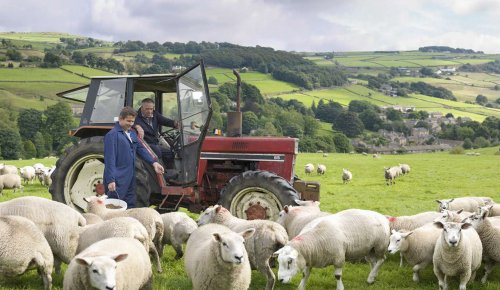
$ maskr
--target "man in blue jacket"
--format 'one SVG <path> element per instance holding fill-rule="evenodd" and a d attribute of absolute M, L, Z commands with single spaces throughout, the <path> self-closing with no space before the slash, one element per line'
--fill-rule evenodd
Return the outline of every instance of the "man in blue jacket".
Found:
<path fill-rule="evenodd" d="M 177 122 L 163 116 L 155 110 L 155 104 L 153 99 L 149 98 L 146 98 L 141 101 L 141 106 L 137 113 L 137 117 L 135 121 L 134 126 L 140 138 L 145 140 L 161 161 L 166 162 L 169 158 L 172 159 L 171 152 L 162 148 L 159 144 L 159 134 L 160 126 L 165 126 L 175 128 L 179 127 L 178 126 Z"/>
<path fill-rule="evenodd" d="M 132 107 L 125 107 L 120 111 L 119 119 L 112 130 L 105 135 L 104 142 L 104 161 L 105 165 L 104 172 L 104 183 L 107 191 L 106 194 L 111 198 L 117 198 L 126 201 L 129 209 L 135 207 L 136 198 L 135 195 L 135 163 L 136 153 L 147 162 L 153 166 L 156 173 L 163 174 L 164 170 L 160 163 L 156 160 L 138 140 L 136 133 L 130 130 L 134 123 L 137 113 Z"/>

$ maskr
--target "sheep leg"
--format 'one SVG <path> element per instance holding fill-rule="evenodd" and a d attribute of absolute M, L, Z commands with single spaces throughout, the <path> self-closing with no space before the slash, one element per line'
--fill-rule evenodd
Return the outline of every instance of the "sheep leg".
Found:
<path fill-rule="evenodd" d="M 461 275 L 460 274 L 460 279 L 459 290 L 466 290 L 466 286 L 468 282 L 469 281 L 471 276 L 471 272 L 469 271 L 468 271 Z"/>
<path fill-rule="evenodd" d="M 154 259 L 156 264 L 157 272 L 160 273 L 162 272 L 162 269 L 158 252 L 156 248 L 152 242 L 150 242 L 149 248 L 149 252 L 152 259 Z"/>
<path fill-rule="evenodd" d="M 54 265 L 55 273 L 60 274 L 61 272 L 61 263 L 62 263 L 60 259 L 58 257 L 54 256 Z"/>
<path fill-rule="evenodd" d="M 492 271 L 493 268 L 495 264 L 494 262 L 490 260 L 491 261 L 486 261 L 484 265 L 485 273 L 481 280 L 482 283 L 485 284 L 489 275 Z"/>
<path fill-rule="evenodd" d="M 342 270 L 343 270 L 342 266 L 338 267 L 335 267 L 334 276 L 335 274 L 335 279 L 337 280 L 337 284 L 336 289 L 339 290 L 344 290 L 344 286 L 342 280 Z"/>
<path fill-rule="evenodd" d="M 370 284 L 374 283 L 376 278 L 378 274 L 378 272 L 381 266 L 385 260 L 384 258 L 379 258 L 381 259 L 378 259 L 372 268 L 368 277 L 367 282 Z"/>
<path fill-rule="evenodd" d="M 413 272 L 413 281 L 415 282 L 419 282 L 419 272 L 420 270 L 426 268 L 429 263 L 424 262 L 424 263 L 417 264 L 412 268 Z"/>
<path fill-rule="evenodd" d="M 52 270 L 52 266 L 48 266 L 48 264 L 46 268 L 46 264 L 44 259 L 40 253 L 37 253 L 37 254 L 34 259 L 35 263 L 37 266 L 38 273 L 40 274 L 43 280 L 44 288 L 44 290 L 51 290 L 52 288 L 52 278 L 51 274 Z"/>
<path fill-rule="evenodd" d="M 403 256 L 404 255 L 400 254 L 400 267 L 403 267 Z"/>
<path fill-rule="evenodd" d="M 305 286 L 309 277 L 311 269 L 309 268 L 311 267 L 306 266 L 303 270 L 303 277 L 299 285 L 298 289 L 301 290 L 305 290 Z"/>
<path fill-rule="evenodd" d="M 263 262 L 259 262 L 256 266 L 257 269 L 266 276 L 266 281 L 267 279 L 266 286 L 266 290 L 271 290 L 274 288 L 275 284 L 275 276 L 270 266 L 270 261 L 271 257 L 268 258 L 268 259 Z M 181 250 L 182 252 L 182 247 Z"/>
<path fill-rule="evenodd" d="M 182 244 L 179 244 L 173 243 L 172 246 L 176 252 L 176 254 L 175 259 L 179 259 L 182 258 L 183 254 Z"/>

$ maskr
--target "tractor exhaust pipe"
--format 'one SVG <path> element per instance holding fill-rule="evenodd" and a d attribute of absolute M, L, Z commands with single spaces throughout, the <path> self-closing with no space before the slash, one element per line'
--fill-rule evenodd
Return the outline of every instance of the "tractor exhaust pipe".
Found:
<path fill-rule="evenodd" d="M 236 106 L 236 112 L 227 112 L 227 135 L 230 137 L 240 137 L 242 134 L 242 113 L 240 110 L 240 106 L 241 84 L 241 78 L 238 72 L 234 68 L 232 73 L 236 76 L 237 80 Z"/>

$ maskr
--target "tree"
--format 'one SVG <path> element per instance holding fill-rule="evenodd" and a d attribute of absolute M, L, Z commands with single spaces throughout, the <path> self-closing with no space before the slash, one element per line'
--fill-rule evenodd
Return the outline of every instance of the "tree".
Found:
<path fill-rule="evenodd" d="M 365 110 L 372 109 L 373 111 L 377 111 L 378 107 L 372 104 L 367 101 L 361 100 L 354 100 L 349 103 L 348 110 L 352 112 L 361 113 L 365 111 Z"/>
<path fill-rule="evenodd" d="M 491 145 L 489 141 L 483 137 L 478 137 L 474 139 L 473 147 L 476 148 L 480 148 L 489 147 Z"/>
<path fill-rule="evenodd" d="M 59 56 L 52 52 L 47 52 L 44 57 L 43 64 L 44 68 L 45 67 L 53 68 L 62 66 L 63 62 L 63 61 Z"/>
<path fill-rule="evenodd" d="M 72 55 L 72 61 L 76 63 L 76 64 L 85 65 L 85 57 L 82 52 L 78 51 L 74 51 Z"/>
<path fill-rule="evenodd" d="M 480 94 L 480 95 L 477 96 L 475 100 L 477 104 L 484 105 L 489 102 L 488 101 L 488 100 L 486 96 Z"/>
<path fill-rule="evenodd" d="M 465 137 L 464 142 L 462 147 L 465 149 L 471 149 L 473 146 L 473 144 L 470 138 L 466 138 Z"/>
<path fill-rule="evenodd" d="M 37 156 L 35 157 L 41 158 L 47 156 L 48 154 L 46 147 L 46 146 L 42 133 L 38 132 L 36 132 L 33 138 L 33 144 L 34 144 Z"/>
<path fill-rule="evenodd" d="M 23 146 L 20 135 L 19 135 L 18 131 L 12 128 L 7 128 L 3 129 L 0 129 L 0 136 L 3 136 L 0 139 L 0 144 L 1 152 L 3 159 L 12 160 L 17 160 L 22 156 Z"/>
<path fill-rule="evenodd" d="M 52 136 L 52 147 L 58 150 L 68 142 L 68 131 L 73 127 L 72 123 L 73 123 L 72 111 L 68 103 L 60 102 L 56 104 L 48 107 L 44 112 L 46 117 L 45 127 L 45 131 Z"/>
<path fill-rule="evenodd" d="M 278 131 L 274 125 L 273 126 L 272 122 L 266 122 L 263 128 L 260 128 L 256 130 L 255 135 L 258 136 L 280 136 L 279 132 Z"/>
<path fill-rule="evenodd" d="M 212 76 L 211 75 L 208 79 L 208 84 L 218 85 L 218 81 L 216 77 Z"/>
<path fill-rule="evenodd" d="M 311 136 L 315 136 L 317 131 L 320 127 L 320 125 L 319 123 L 314 117 L 310 116 L 304 116 L 304 135 Z"/>
<path fill-rule="evenodd" d="M 420 70 L 420 73 L 425 76 L 432 76 L 434 75 L 434 71 L 430 68 L 426 67 L 422 67 Z"/>
<path fill-rule="evenodd" d="M 444 116 L 447 118 L 454 118 L 454 115 L 452 113 L 448 113 Z"/>
<path fill-rule="evenodd" d="M 42 124 L 42 112 L 34 109 L 24 109 L 19 112 L 19 116 L 17 122 L 20 134 L 22 138 L 26 140 L 26 139 L 33 140 L 33 138 L 43 125 Z"/>
<path fill-rule="evenodd" d="M 386 111 L 386 116 L 388 120 L 395 121 L 399 121 L 403 119 L 401 111 L 393 109 L 394 108 L 388 108 Z"/>
<path fill-rule="evenodd" d="M 348 137 L 357 137 L 363 132 L 364 128 L 363 122 L 359 118 L 356 113 L 353 112 L 343 111 L 336 117 L 333 123 L 333 129 L 340 131 Z"/>
<path fill-rule="evenodd" d="M 7 49 L 6 53 L 5 54 L 8 60 L 17 61 L 21 61 L 22 59 L 22 54 L 18 51 L 15 49 Z"/>
<path fill-rule="evenodd" d="M 350 139 L 345 135 L 341 133 L 335 133 L 333 136 L 333 142 L 335 146 L 336 150 L 336 152 L 343 153 L 348 153 L 352 151 L 352 145 Z"/>
<path fill-rule="evenodd" d="M 23 142 L 24 154 L 24 158 L 26 159 L 30 159 L 36 157 L 37 155 L 36 149 L 34 143 L 30 140 L 26 140 Z"/>
<path fill-rule="evenodd" d="M 250 111 L 243 113 L 242 129 L 242 133 L 246 135 L 250 134 L 252 130 L 256 130 L 258 127 L 258 122 L 259 122 L 258 118 L 256 114 Z"/>
<path fill-rule="evenodd" d="M 366 129 L 375 132 L 379 130 L 382 126 L 383 121 L 375 111 L 371 109 L 368 109 L 359 114 L 359 117 L 363 123 Z"/>

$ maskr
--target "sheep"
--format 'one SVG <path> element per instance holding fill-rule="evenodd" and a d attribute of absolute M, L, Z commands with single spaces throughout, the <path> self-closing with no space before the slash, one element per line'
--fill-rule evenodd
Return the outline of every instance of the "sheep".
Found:
<path fill-rule="evenodd" d="M 69 265 L 64 275 L 63 284 L 63 290 L 79 290 L 94 289 L 109 290 L 107 289 L 120 290 L 153 289 L 153 277 L 151 267 L 151 263 L 149 259 L 148 254 L 141 243 L 135 239 L 120 237 L 116 237 L 100 241 L 90 246 L 74 258 Z"/>
<path fill-rule="evenodd" d="M 161 251 L 162 247 L 161 241 L 163 240 L 164 229 L 163 221 L 160 214 L 155 210 L 151 208 L 136 208 L 128 209 L 123 211 L 110 209 L 106 208 L 104 201 L 107 197 L 106 194 L 98 197 L 96 196 L 85 197 L 84 199 L 87 203 L 87 212 L 95 214 L 106 220 L 115 217 L 125 217 L 127 216 L 132 217 L 138 220 L 143 224 L 155 246 L 155 249 L 160 258 L 162 255 Z"/>
<path fill-rule="evenodd" d="M 440 214 L 434 221 L 434 222 L 441 221 L 442 223 L 447 222 L 460 222 L 464 220 L 466 218 L 473 214 L 474 213 L 468 212 L 466 212 L 462 210 L 455 211 L 449 210 L 443 210 Z"/>
<path fill-rule="evenodd" d="M 20 176 L 16 174 L 8 173 L 9 174 L 0 175 L 0 194 L 2 193 L 3 189 L 14 189 L 14 193 L 18 188 L 22 192 L 24 191 L 24 187 L 22 184 L 21 178 Z"/>
<path fill-rule="evenodd" d="M 407 164 L 399 164 L 399 166 L 401 170 L 402 175 L 405 175 L 410 173 L 410 166 Z"/>
<path fill-rule="evenodd" d="M 320 175 L 324 175 L 326 172 L 326 166 L 322 164 L 317 164 L 317 174 Z"/>
<path fill-rule="evenodd" d="M 193 289 L 216 290 L 245 290 L 249 288 L 251 277 L 251 269 L 248 254 L 243 241 L 250 239 L 255 232 L 255 228 L 247 228 L 243 231 L 238 233 L 234 232 L 225 226 L 217 224 L 207 224 L 196 229 L 191 235 L 187 243 L 184 263 L 186 272 L 193 285 Z"/>
<path fill-rule="evenodd" d="M 298 289 L 305 289 L 308 278 L 313 267 L 325 267 L 333 264 L 335 268 L 335 277 L 337 281 L 337 290 L 344 289 L 342 278 L 342 268 L 346 260 L 355 260 L 365 257 L 370 264 L 371 270 L 367 280 L 369 284 L 374 282 L 379 270 L 385 259 L 385 251 L 389 242 L 390 231 L 387 219 L 382 215 L 373 211 L 354 209 L 342 211 L 336 214 L 314 220 L 305 227 L 300 234 L 287 243 L 284 247 L 275 252 L 279 263 L 278 280 L 288 284 L 299 270 L 304 274 Z M 310 224 L 314 224 L 313 228 L 307 229 Z"/>
<path fill-rule="evenodd" d="M 12 165 L 7 165 L 3 163 L 0 163 L 0 175 L 9 174 L 18 174 L 18 170 L 16 166 Z"/>
<path fill-rule="evenodd" d="M 397 217 L 391 216 L 387 216 L 391 230 L 406 230 L 410 231 L 432 222 L 437 218 L 442 216 L 442 213 L 427 211 L 429 212 L 424 212 L 409 216 L 401 216 Z"/>
<path fill-rule="evenodd" d="M 52 274 L 54 263 L 53 255 L 49 245 L 43 234 L 32 221 L 20 216 L 1 216 L 0 221 L 0 276 L 4 276 L 11 277 L 23 274 L 27 269 L 37 268 L 38 272 L 42 277 L 45 290 L 50 290 L 52 287 Z"/>
<path fill-rule="evenodd" d="M 419 271 L 432 263 L 435 244 L 437 239 L 442 232 L 436 227 L 427 225 L 420 227 L 408 232 L 404 230 L 402 231 L 391 230 L 390 243 L 388 247 L 388 251 L 390 254 L 394 254 L 399 251 L 402 258 L 404 257 L 409 264 L 413 266 L 413 281 L 418 282 L 420 281 L 419 275 Z"/>
<path fill-rule="evenodd" d="M 310 163 L 306 164 L 304 168 L 305 168 L 305 173 L 306 175 L 310 175 L 314 170 L 314 165 Z"/>
<path fill-rule="evenodd" d="M 479 212 L 480 214 L 485 211 L 488 211 L 488 216 L 500 216 L 500 204 L 492 204 L 488 205 L 479 207 Z"/>
<path fill-rule="evenodd" d="M 267 280 L 266 289 L 269 290 L 274 288 L 275 280 L 275 276 L 269 265 L 270 260 L 274 252 L 286 244 L 288 240 L 288 235 L 285 229 L 279 224 L 275 222 L 267 220 L 246 220 L 235 217 L 226 209 L 219 205 L 207 208 L 200 216 L 197 224 L 200 226 L 211 222 L 227 226 L 232 230 L 238 232 L 250 227 L 255 228 L 255 233 L 245 244 L 249 257 L 251 266 L 265 275 Z"/>
<path fill-rule="evenodd" d="M 459 276 L 460 279 L 459 290 L 466 290 L 466 285 L 470 280 L 474 280 L 476 273 L 480 266 L 481 262 L 483 248 L 479 237 L 476 231 L 471 228 L 471 223 L 439 222 L 435 222 L 436 227 L 442 230 L 436 242 L 433 257 L 433 269 L 435 274 L 438 279 L 439 289 L 447 289 L 447 279 L 451 276 Z"/>
<path fill-rule="evenodd" d="M 39 180 L 41 185 L 42 183 L 43 185 L 43 172 L 45 168 L 45 166 L 44 165 L 40 163 L 37 163 L 33 165 L 33 168 L 35 168 L 35 174 Z"/>
<path fill-rule="evenodd" d="M 85 218 L 86 222 L 87 225 L 96 224 L 104 221 L 103 219 L 95 214 L 89 213 L 84 213 L 81 215 Z"/>
<path fill-rule="evenodd" d="M 385 167 L 384 170 L 384 174 L 387 186 L 388 185 L 396 184 L 395 183 L 395 179 L 400 175 L 401 169 L 398 167 L 391 167 L 389 168 Z"/>
<path fill-rule="evenodd" d="M 485 197 L 461 197 L 457 198 L 448 199 L 440 200 L 435 200 L 439 204 L 438 211 L 441 211 L 446 209 L 451 210 L 458 210 L 463 209 L 464 211 L 475 212 L 479 207 L 491 202 L 491 198 Z"/>
<path fill-rule="evenodd" d="M 482 284 L 486 283 L 488 277 L 491 273 L 495 264 L 500 263 L 500 247 L 498 246 L 500 243 L 500 228 L 494 226 L 489 218 L 487 218 L 487 212 L 483 211 L 482 213 L 474 215 L 470 217 L 471 223 L 478 234 L 481 240 L 483 247 L 483 256 L 485 273 L 481 280 Z"/>
<path fill-rule="evenodd" d="M 80 226 L 85 226 L 86 222 L 83 216 L 74 209 L 62 203 L 39 197 L 33 196 L 24 196 L 0 203 L 0 216 L 11 215 L 22 216 L 32 221 L 41 230 L 50 246 L 54 256 L 54 263 L 56 272 L 60 272 L 60 265 L 61 261 L 68 264 L 75 255 L 78 245 Z"/>
<path fill-rule="evenodd" d="M 286 205 L 279 215 L 277 222 L 285 228 L 287 232 L 290 239 L 298 235 L 304 227 L 308 223 L 316 218 L 325 216 L 330 214 L 325 212 L 321 212 L 319 208 L 319 202 L 317 206 L 290 206 Z"/>
<path fill-rule="evenodd" d="M 309 200 L 304 200 L 294 199 L 295 203 L 299 206 L 313 206 L 319 208 L 320 203 L 319 201 Z"/>
<path fill-rule="evenodd" d="M 20 168 L 20 174 L 22 178 L 26 185 L 30 180 L 32 185 L 34 180 L 36 176 L 35 172 L 35 168 L 34 168 L 31 166 L 25 166 Z"/>
<path fill-rule="evenodd" d="M 43 180 L 42 184 L 46 186 L 46 187 L 50 187 L 50 186 L 52 183 L 51 175 L 54 170 L 57 167 L 53 166 L 49 168 L 47 167 L 42 170 L 42 174 Z"/>
<path fill-rule="evenodd" d="M 182 244 L 186 242 L 193 231 L 198 227 L 196 222 L 192 219 L 186 214 L 182 212 L 172 212 L 170 213 L 166 213 L 161 215 L 163 221 L 164 227 L 164 233 L 162 241 L 162 252 L 164 244 L 168 244 L 172 245 L 176 252 L 175 259 L 180 259 L 183 255 Z"/>
<path fill-rule="evenodd" d="M 323 153 L 323 157 L 328 157 L 330 155 L 327 153 Z"/>
<path fill-rule="evenodd" d="M 342 178 L 343 184 L 345 184 L 351 181 L 353 176 L 352 177 L 352 173 L 349 170 L 345 169 L 343 169 Z"/>

